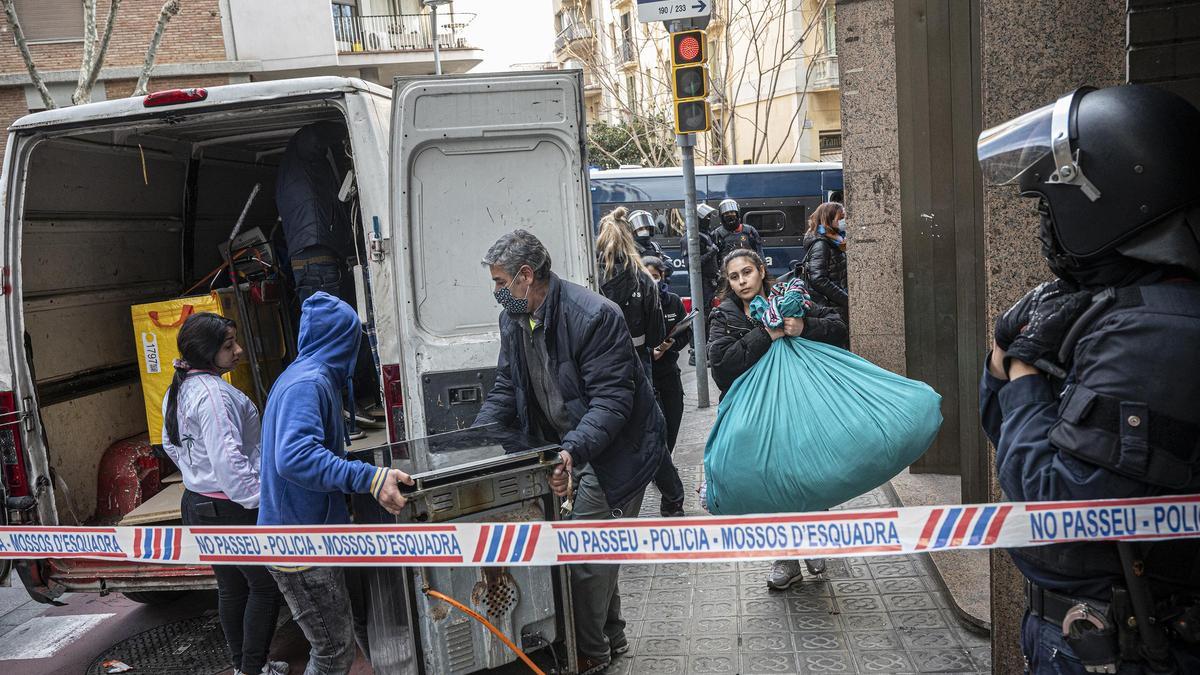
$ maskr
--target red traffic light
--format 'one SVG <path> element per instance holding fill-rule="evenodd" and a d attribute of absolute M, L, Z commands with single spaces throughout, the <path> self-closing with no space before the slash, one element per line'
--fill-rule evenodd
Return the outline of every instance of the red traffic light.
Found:
<path fill-rule="evenodd" d="M 703 64 L 706 60 L 705 46 L 706 42 L 706 36 L 704 31 L 698 30 L 671 33 L 672 43 L 672 66 Z"/>

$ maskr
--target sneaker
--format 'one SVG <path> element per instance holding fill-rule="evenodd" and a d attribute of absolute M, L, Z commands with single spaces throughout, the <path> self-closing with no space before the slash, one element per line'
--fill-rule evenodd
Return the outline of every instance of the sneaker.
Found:
<path fill-rule="evenodd" d="M 609 645 L 612 659 L 629 651 L 630 647 L 628 640 L 624 635 L 614 639 L 610 638 Z"/>
<path fill-rule="evenodd" d="M 767 582 L 768 587 L 775 590 L 785 590 L 803 578 L 802 568 L 799 560 L 777 560 L 773 565 L 768 577 Z"/>
<path fill-rule="evenodd" d="M 368 413 L 361 409 L 357 409 L 355 415 L 355 423 L 357 427 L 368 429 L 381 429 L 386 428 L 386 422 L 381 419 L 376 419 Z"/>
<path fill-rule="evenodd" d="M 682 517 L 686 515 L 683 509 L 683 501 L 675 502 L 670 502 L 663 500 L 660 504 L 660 513 L 663 518 Z"/>
<path fill-rule="evenodd" d="M 361 429 L 356 429 L 348 432 L 348 437 L 351 441 L 360 440 L 366 437 L 366 432 Z"/>
<path fill-rule="evenodd" d="M 809 573 L 813 575 L 818 575 L 823 574 L 826 570 L 826 564 L 825 559 L 821 558 L 817 559 L 807 559 L 804 561 Z"/>
<path fill-rule="evenodd" d="M 603 672 L 607 669 L 611 662 L 611 656 L 608 658 L 603 658 L 587 656 L 582 654 L 578 654 L 578 675 L 595 675 Z"/>
<path fill-rule="evenodd" d="M 259 672 L 259 675 L 288 675 L 290 670 L 290 666 L 288 662 L 282 661 L 268 661 Z M 234 670 L 235 675 L 245 675 L 241 670 Z"/>

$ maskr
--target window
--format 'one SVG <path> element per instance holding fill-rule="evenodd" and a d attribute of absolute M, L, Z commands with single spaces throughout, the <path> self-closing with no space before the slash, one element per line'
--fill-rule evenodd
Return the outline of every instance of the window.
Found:
<path fill-rule="evenodd" d="M 81 40 L 84 32 L 83 7 L 79 0 L 16 0 L 15 7 L 19 21 L 27 40 L 31 42 L 60 41 L 70 41 Z"/>
<path fill-rule="evenodd" d="M 355 39 L 357 32 L 354 20 L 355 12 L 355 6 L 334 1 L 331 5 L 336 41 L 346 44 L 338 46 L 341 51 L 349 51 L 351 43 L 361 43 L 361 39 Z M 361 46 L 355 51 L 361 51 Z"/>
<path fill-rule="evenodd" d="M 755 228 L 762 235 L 775 234 L 783 232 L 787 223 L 787 216 L 783 211 L 775 210 L 767 211 L 753 211 L 745 213 L 742 220 L 747 224 Z"/>
<path fill-rule="evenodd" d="M 836 54 L 836 25 L 834 3 L 827 1 L 824 12 L 824 41 L 825 51 L 830 54 Z"/>
<path fill-rule="evenodd" d="M 632 75 L 626 76 L 626 92 L 628 109 L 632 113 L 637 110 L 637 100 L 635 79 Z"/>
<path fill-rule="evenodd" d="M 819 132 L 819 143 L 820 157 L 822 161 L 842 161 L 842 135 L 840 130 L 834 131 L 825 131 Z"/>
<path fill-rule="evenodd" d="M 633 32 L 632 28 L 631 15 L 627 12 L 621 14 L 620 24 L 621 22 L 621 48 L 619 53 L 621 62 L 626 63 L 635 60 L 633 44 Z"/>

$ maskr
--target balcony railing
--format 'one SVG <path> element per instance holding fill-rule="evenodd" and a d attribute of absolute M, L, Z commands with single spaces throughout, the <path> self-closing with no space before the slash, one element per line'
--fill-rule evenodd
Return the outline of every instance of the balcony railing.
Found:
<path fill-rule="evenodd" d="M 554 47 L 555 52 L 560 52 L 577 42 L 588 40 L 593 40 L 596 34 L 596 24 L 595 20 L 589 20 L 578 19 L 566 24 L 562 30 L 557 34 Z"/>
<path fill-rule="evenodd" d="M 815 57 L 810 72 L 807 90 L 812 91 L 821 91 L 840 88 L 840 80 L 837 54 L 825 54 Z"/>
<path fill-rule="evenodd" d="M 402 14 L 398 15 L 377 15 L 334 17 L 334 30 L 338 51 L 342 53 L 414 51 L 432 50 L 434 42 L 428 14 Z M 474 18 L 473 14 L 450 12 L 439 15 L 438 45 L 443 49 L 470 48 L 464 29 Z"/>

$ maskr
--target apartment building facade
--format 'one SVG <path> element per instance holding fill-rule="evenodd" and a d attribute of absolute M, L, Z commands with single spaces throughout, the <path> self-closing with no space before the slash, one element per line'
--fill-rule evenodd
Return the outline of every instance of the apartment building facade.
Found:
<path fill-rule="evenodd" d="M 166 28 L 149 85 L 151 90 L 319 75 L 352 76 L 387 85 L 395 75 L 433 73 L 434 30 L 421 0 L 187 0 Z M 69 105 L 76 85 L 83 52 L 84 18 L 81 0 L 15 0 L 15 7 L 34 62 L 57 105 Z M 93 101 L 129 96 L 134 90 L 163 0 L 122 0 L 102 70 L 91 96 Z M 7 21 L 0 29 L 8 36 L 0 41 L 0 121 L 6 125 L 20 116 L 46 107 L 33 84 Z M 472 46 L 466 30 L 472 16 L 456 13 L 452 2 L 439 8 L 437 34 L 444 73 L 465 72 L 482 61 L 482 51 Z M 107 22 L 108 1 L 98 0 L 98 31 L 102 36 Z"/>
<path fill-rule="evenodd" d="M 698 141 L 700 160 L 710 163 L 778 163 L 841 159 L 840 97 L 834 0 L 713 0 L 713 19 L 707 30 L 713 130 Z M 562 67 L 583 69 L 588 118 L 591 122 L 665 124 L 669 132 L 671 117 L 669 36 L 661 23 L 638 24 L 634 0 L 552 0 L 557 34 L 553 56 Z"/>

